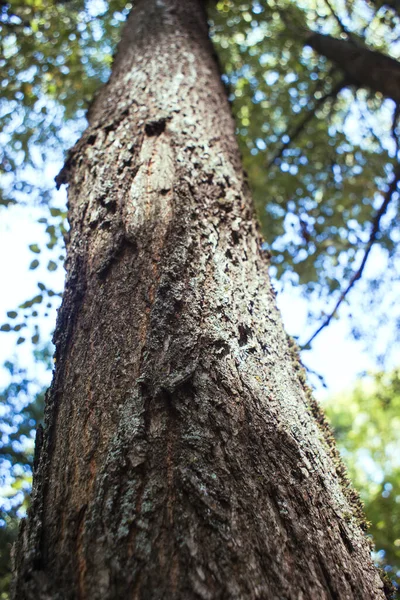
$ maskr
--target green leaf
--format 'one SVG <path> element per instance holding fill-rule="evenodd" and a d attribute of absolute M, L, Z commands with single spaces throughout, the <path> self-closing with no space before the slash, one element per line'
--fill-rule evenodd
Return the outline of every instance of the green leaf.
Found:
<path fill-rule="evenodd" d="M 48 263 L 47 268 L 50 271 L 55 271 L 58 267 L 57 263 L 52 260 L 51 259 Z"/>
<path fill-rule="evenodd" d="M 51 208 L 50 211 L 51 215 L 54 217 L 60 216 L 63 215 L 63 211 L 57 208 Z"/>
<path fill-rule="evenodd" d="M 35 304 L 38 304 L 42 302 L 43 298 L 43 296 L 42 295 L 38 295 L 20 305 L 19 308 L 23 309 L 30 308 Z"/>

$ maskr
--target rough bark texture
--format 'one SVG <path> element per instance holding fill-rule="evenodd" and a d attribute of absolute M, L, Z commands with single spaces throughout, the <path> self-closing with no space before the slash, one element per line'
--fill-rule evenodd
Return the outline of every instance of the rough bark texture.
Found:
<path fill-rule="evenodd" d="M 361 531 L 357 504 L 343 483 L 340 466 L 302 382 L 301 373 L 277 312 L 242 170 L 231 115 L 207 35 L 206 19 L 201 0 L 140 0 L 129 18 L 109 82 L 101 91 L 92 108 L 88 130 L 72 152 L 61 180 L 68 175 L 71 232 L 68 244 L 67 284 L 56 332 L 56 369 L 47 400 L 43 446 L 37 450 L 32 509 L 22 528 L 15 554 L 14 598 L 35 600 L 196 599 L 383 599 L 383 587 L 370 560 L 368 544 Z"/>

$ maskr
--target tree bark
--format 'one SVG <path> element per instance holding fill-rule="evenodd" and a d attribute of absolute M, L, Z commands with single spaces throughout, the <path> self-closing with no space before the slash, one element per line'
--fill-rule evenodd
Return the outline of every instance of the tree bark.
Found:
<path fill-rule="evenodd" d="M 360 507 L 346 480 L 322 417 L 307 391 L 299 364 L 282 326 L 270 284 L 248 190 L 242 172 L 233 122 L 208 37 L 204 7 L 201 0 L 139 0 L 128 20 L 109 81 L 91 106 L 89 127 L 72 152 L 58 182 L 69 181 L 69 232 L 66 288 L 55 335 L 56 359 L 54 378 L 47 399 L 43 443 L 37 448 L 32 505 L 15 550 L 14 598 L 47 600 L 184 599 L 383 599 L 383 586 L 370 559 L 369 546 L 360 527 Z"/>

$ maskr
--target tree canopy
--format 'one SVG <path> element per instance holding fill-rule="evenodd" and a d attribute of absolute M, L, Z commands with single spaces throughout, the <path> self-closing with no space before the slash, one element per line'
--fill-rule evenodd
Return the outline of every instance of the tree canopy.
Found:
<path fill-rule="evenodd" d="M 299 3 L 288 0 L 241 1 L 225 0 L 210 3 L 211 34 L 220 59 L 235 114 L 244 161 L 276 278 L 298 284 L 304 293 L 323 300 L 312 310 L 316 330 L 328 324 L 359 278 L 365 292 L 365 308 L 375 315 L 376 324 L 387 320 L 390 312 L 394 340 L 400 319 L 393 296 L 386 291 L 398 280 L 398 140 L 398 112 L 400 69 L 398 62 L 399 12 L 396 2 L 305 0 Z M 107 79 L 121 26 L 132 4 L 117 0 L 73 0 L 55 3 L 51 0 L 1 2 L 0 28 L 3 57 L 0 62 L 2 93 L 0 112 L 2 147 L 1 205 L 17 202 L 44 202 L 52 211 L 49 222 L 41 219 L 54 245 L 66 212 L 52 206 L 51 183 L 45 175 L 49 162 L 62 155 L 84 127 L 84 116 L 97 87 Z M 39 245 L 33 245 L 32 269 L 40 263 Z M 366 266 L 372 256 L 379 266 L 366 275 Z M 55 269 L 56 257 L 47 266 Z M 310 340 L 299 340 L 306 348 Z"/>

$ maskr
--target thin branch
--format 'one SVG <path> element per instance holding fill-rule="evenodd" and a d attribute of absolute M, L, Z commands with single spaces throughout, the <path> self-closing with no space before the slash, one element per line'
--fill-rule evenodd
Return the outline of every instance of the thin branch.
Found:
<path fill-rule="evenodd" d="M 349 22 L 351 22 L 351 16 L 350 12 L 354 11 L 353 10 L 353 5 L 351 2 L 349 7 L 348 4 L 347 0 L 344 0 L 343 4 L 343 8 L 346 14 L 346 17 Z"/>
<path fill-rule="evenodd" d="M 360 120 L 364 123 L 367 131 L 370 135 L 373 140 L 377 143 L 380 149 L 382 149 L 382 142 L 378 135 L 374 132 L 373 127 L 368 121 L 367 117 L 368 113 L 365 113 L 362 109 L 359 113 Z M 355 98 L 356 100 L 356 96 L 355 94 Z"/>
<path fill-rule="evenodd" d="M 400 111 L 400 103 L 397 103 L 394 111 L 392 123 L 391 133 L 395 143 L 396 148 L 395 153 L 396 158 L 399 159 L 400 146 L 400 142 L 399 137 L 396 131 L 399 123 Z"/>
<path fill-rule="evenodd" d="M 396 15 L 398 18 L 400 15 L 400 1 L 398 0 L 388 0 L 384 2 L 379 6 L 377 8 L 379 11 L 383 6 L 387 9 L 392 10 Z M 370 4 L 371 3 L 376 6 L 377 3 L 376 0 L 370 0 Z"/>
<path fill-rule="evenodd" d="M 304 349 L 310 346 L 310 345 L 320 332 L 329 325 L 332 319 L 354 285 L 362 276 L 367 261 L 372 248 L 377 239 L 378 234 L 380 230 L 380 223 L 383 216 L 386 212 L 396 190 L 400 179 L 400 163 L 395 170 L 393 179 L 385 195 L 382 203 L 376 213 L 372 223 L 371 231 L 360 266 L 351 278 L 347 286 L 341 294 L 334 308 L 325 319 L 321 325 L 301 348 Z"/>
<path fill-rule="evenodd" d="M 373 16 L 372 17 L 365 25 L 362 29 L 361 32 L 361 36 L 365 41 L 366 37 L 368 31 L 374 22 L 376 18 L 380 12 L 381 8 L 383 8 L 383 5 L 379 7 L 380 6 L 376 6 L 374 2 L 368 2 L 368 0 L 367 0 L 367 4 L 372 4 L 371 8 L 375 11 Z"/>
<path fill-rule="evenodd" d="M 0 19 L 0 31 L 2 27 L 7 28 L 12 31 L 15 31 L 22 28 L 30 28 L 30 22 L 28 21 L 21 21 L 18 23 L 13 22 L 9 21 L 1 21 Z"/>
<path fill-rule="evenodd" d="M 309 376 L 315 376 L 319 381 L 322 386 L 326 389 L 328 388 L 325 377 L 321 374 L 314 370 L 309 367 L 302 361 L 301 363 Z"/>
<path fill-rule="evenodd" d="M 351 34 L 347 29 L 331 5 L 329 0 L 324 0 L 325 3 L 328 7 L 333 16 L 337 22 L 340 28 L 347 38 L 351 39 Z"/>
<path fill-rule="evenodd" d="M 273 157 L 267 164 L 268 169 L 272 167 L 275 163 L 281 157 L 283 153 L 293 142 L 300 134 L 306 126 L 312 119 L 315 115 L 316 110 L 322 107 L 322 106 L 329 98 L 335 98 L 338 94 L 347 84 L 346 78 L 338 82 L 334 88 L 328 92 L 317 101 L 312 108 L 307 111 L 304 117 L 290 134 L 288 132 L 284 133 L 290 138 L 287 142 L 283 142 Z"/>

